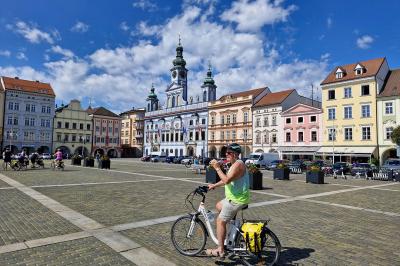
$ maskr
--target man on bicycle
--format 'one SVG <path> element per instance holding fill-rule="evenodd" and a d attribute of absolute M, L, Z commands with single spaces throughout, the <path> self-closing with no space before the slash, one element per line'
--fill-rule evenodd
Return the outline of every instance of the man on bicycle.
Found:
<path fill-rule="evenodd" d="M 250 201 L 249 180 L 249 176 L 245 164 L 239 158 L 241 151 L 240 145 L 233 143 L 228 145 L 226 153 L 227 161 L 232 165 L 226 174 L 224 174 L 218 161 L 214 159 L 209 164 L 215 169 L 221 180 L 215 184 L 210 184 L 207 188 L 212 189 L 224 186 L 225 188 L 225 198 L 216 204 L 216 208 L 219 213 L 216 223 L 217 225 L 218 248 L 206 250 L 206 254 L 210 256 L 216 256 L 223 257 L 225 256 L 224 243 L 226 235 L 226 225 L 237 213 L 241 209 L 247 205 Z"/>

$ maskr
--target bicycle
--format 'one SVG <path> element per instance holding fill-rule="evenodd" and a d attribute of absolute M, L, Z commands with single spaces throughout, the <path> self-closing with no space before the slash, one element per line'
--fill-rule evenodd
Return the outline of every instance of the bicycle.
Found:
<path fill-rule="evenodd" d="M 189 161 L 184 164 L 186 167 L 187 168 L 191 168 L 192 162 L 190 159 Z"/>
<path fill-rule="evenodd" d="M 229 255 L 237 256 L 240 258 L 247 258 L 251 260 L 250 264 L 256 264 L 264 261 L 266 265 L 276 265 L 279 260 L 281 249 L 281 245 L 278 237 L 267 227 L 269 220 L 263 221 L 253 221 L 243 219 L 243 210 L 249 208 L 246 206 L 242 210 L 242 223 L 235 217 L 228 223 L 227 234 L 225 241 L 226 250 Z M 201 253 L 204 249 L 207 240 L 207 236 L 210 236 L 214 243 L 218 245 L 218 241 L 211 226 L 209 212 L 205 206 L 206 193 L 208 192 L 208 186 L 201 186 L 189 193 L 185 200 L 185 207 L 189 203 L 195 212 L 179 218 L 175 221 L 171 228 L 171 240 L 176 250 L 183 255 L 190 256 L 195 256 Z M 246 238 L 244 233 L 241 229 L 241 225 L 246 222 L 263 222 L 264 224 L 260 235 L 261 239 L 261 251 L 256 254 L 250 251 L 246 242 Z M 193 200 L 196 195 L 203 197 L 197 210 L 193 204 Z M 204 219 L 205 223 L 200 219 L 201 216 Z"/>
<path fill-rule="evenodd" d="M 52 161 L 50 167 L 53 171 L 57 170 L 61 170 L 64 171 L 65 165 L 64 167 L 64 162 L 62 161 L 57 161 L 57 165 L 54 161 Z"/>

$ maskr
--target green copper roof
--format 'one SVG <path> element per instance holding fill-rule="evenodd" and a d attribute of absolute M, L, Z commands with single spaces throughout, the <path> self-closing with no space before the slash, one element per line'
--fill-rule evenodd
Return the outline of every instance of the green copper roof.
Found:
<path fill-rule="evenodd" d="M 212 77 L 212 74 L 211 65 L 209 62 L 209 67 L 207 72 L 207 76 L 204 81 L 205 86 L 206 85 L 210 85 L 208 84 L 214 85 L 215 83 L 215 82 Z"/>
<path fill-rule="evenodd" d="M 157 96 L 154 91 L 155 91 L 155 89 L 152 83 L 152 86 L 150 94 L 148 96 L 147 100 L 156 100 L 157 98 Z"/>
<path fill-rule="evenodd" d="M 176 57 L 173 61 L 173 65 L 176 66 L 180 66 L 185 67 L 186 63 L 186 62 L 183 58 L 183 47 L 181 45 L 180 38 L 179 36 L 179 41 L 178 45 L 176 49 L 177 55 L 176 53 Z"/>

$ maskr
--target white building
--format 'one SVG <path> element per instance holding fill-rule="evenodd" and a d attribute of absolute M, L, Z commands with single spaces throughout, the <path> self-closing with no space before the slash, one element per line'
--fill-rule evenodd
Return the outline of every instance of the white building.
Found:
<path fill-rule="evenodd" d="M 147 156 L 152 152 L 159 151 L 164 152 L 168 155 L 181 156 L 181 155 L 198 156 L 207 156 L 208 152 L 207 146 L 208 102 L 216 100 L 216 86 L 212 76 L 211 68 L 208 69 L 207 75 L 201 88 L 201 95 L 194 99 L 191 96 L 188 100 L 187 75 L 186 63 L 183 57 L 183 48 L 179 42 L 176 51 L 176 57 L 173 61 L 173 66 L 170 70 L 171 83 L 166 90 L 167 99 L 165 108 L 160 106 L 154 87 L 151 88 L 151 91 L 147 99 L 148 103 L 145 115 L 145 133 L 144 152 Z"/>

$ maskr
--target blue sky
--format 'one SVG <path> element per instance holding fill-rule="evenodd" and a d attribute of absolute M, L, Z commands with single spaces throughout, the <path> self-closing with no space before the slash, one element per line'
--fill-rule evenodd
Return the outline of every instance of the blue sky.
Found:
<path fill-rule="evenodd" d="M 189 95 L 195 96 L 200 93 L 200 86 L 205 76 L 208 62 L 211 62 L 217 86 L 217 96 L 232 92 L 268 85 L 273 91 L 289 88 L 297 88 L 302 95 L 310 96 L 311 84 L 316 87 L 334 66 L 386 56 L 391 68 L 398 68 L 400 64 L 400 21 L 399 17 L 400 1 L 348 1 L 341 3 L 333 1 L 281 1 L 255 0 L 224 1 L 202 0 L 168 1 L 141 0 L 95 1 L 82 0 L 58 1 L 43 0 L 31 1 L 2 1 L 0 12 L 0 75 L 43 81 L 51 83 L 57 95 L 57 101 L 66 103 L 75 98 L 81 99 L 85 108 L 90 98 L 95 106 L 101 105 L 116 112 L 120 112 L 132 108 L 145 106 L 145 99 L 153 82 L 161 102 L 165 101 L 164 91 L 169 82 L 169 70 L 172 65 L 179 34 L 181 35 L 185 58 L 189 72 Z"/>

